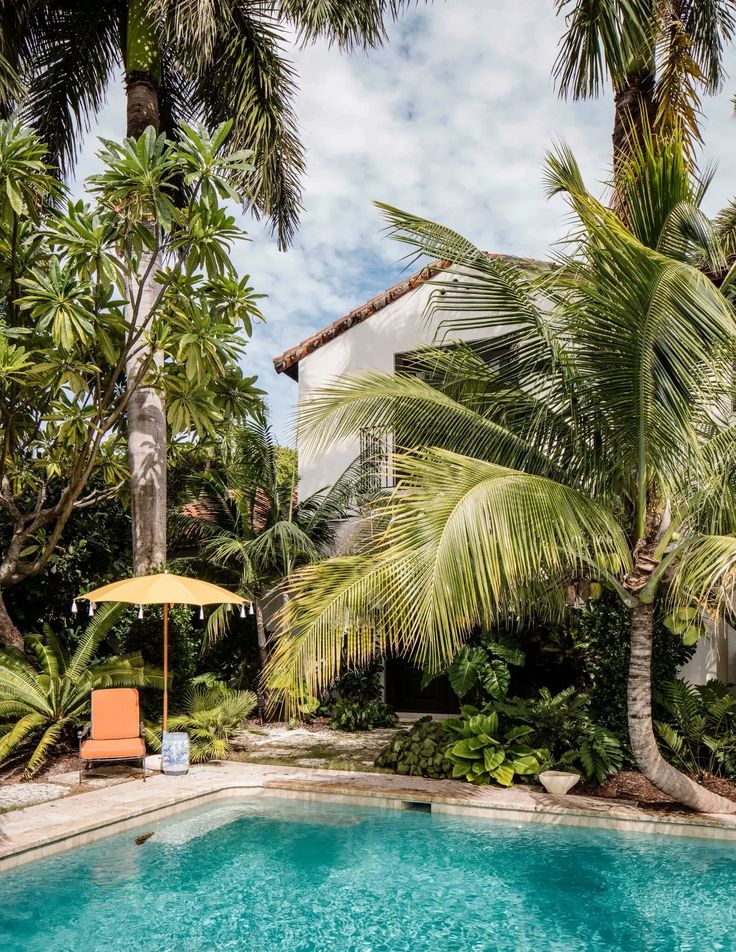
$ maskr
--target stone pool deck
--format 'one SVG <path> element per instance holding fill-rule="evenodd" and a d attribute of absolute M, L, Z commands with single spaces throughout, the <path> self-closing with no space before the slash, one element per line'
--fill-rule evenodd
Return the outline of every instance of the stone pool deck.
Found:
<path fill-rule="evenodd" d="M 452 781 L 436 781 L 385 774 L 306 769 L 247 763 L 226 762 L 194 767 L 185 777 L 151 776 L 146 783 L 139 779 L 0 814 L 0 870 L 128 829 L 146 830 L 146 824 L 192 807 L 227 798 L 256 795 L 314 799 L 326 799 L 403 809 L 429 809 L 438 812 L 487 818 L 517 823 L 536 822 L 582 826 L 650 834 L 684 835 L 736 841 L 736 816 L 655 815 L 631 805 L 580 796 L 552 796 L 535 787 L 519 786 L 508 789 L 476 787 Z"/>

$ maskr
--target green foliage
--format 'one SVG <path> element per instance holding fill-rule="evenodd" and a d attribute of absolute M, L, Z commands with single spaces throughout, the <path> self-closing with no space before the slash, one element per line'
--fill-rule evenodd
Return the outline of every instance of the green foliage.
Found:
<path fill-rule="evenodd" d="M 394 710 L 386 703 L 378 699 L 362 702 L 347 698 L 340 698 L 332 704 L 328 722 L 331 729 L 350 732 L 359 731 L 370 731 L 377 727 L 393 727 L 398 722 L 398 718 Z"/>
<path fill-rule="evenodd" d="M 507 787 L 517 779 L 533 777 L 546 768 L 572 769 L 601 784 L 607 776 L 621 769 L 621 745 L 612 733 L 590 720 L 588 697 L 570 687 L 554 696 L 545 688 L 533 699 L 517 698 L 491 702 L 481 709 L 464 705 L 460 716 L 437 724 L 428 717 L 418 722 L 411 731 L 398 734 L 379 755 L 375 765 L 390 768 L 396 772 L 422 776 L 463 778 L 477 784 L 487 784 L 493 781 Z"/>
<path fill-rule="evenodd" d="M 509 664 L 520 666 L 524 664 L 524 652 L 509 639 L 497 634 L 483 634 L 480 638 L 480 644 L 475 646 L 464 646 L 457 654 L 449 667 L 448 672 L 451 686 L 461 700 L 472 692 L 497 700 L 505 698 L 511 682 L 511 674 Z"/>
<path fill-rule="evenodd" d="M 655 697 L 655 729 L 666 757 L 677 767 L 697 775 L 711 774 L 731 778 L 736 777 L 736 698 L 731 694 L 727 685 L 714 680 L 698 687 L 678 679 L 660 685 Z"/>
<path fill-rule="evenodd" d="M 220 572 L 223 581 L 257 603 L 301 565 L 315 562 L 322 558 L 334 540 L 338 526 L 349 510 L 353 496 L 353 482 L 348 472 L 330 488 L 302 499 L 297 499 L 295 467 L 284 464 L 284 451 L 275 442 L 269 425 L 261 418 L 230 429 L 218 443 L 216 465 L 191 479 L 189 501 L 183 513 L 175 519 L 179 551 L 205 573 Z M 232 616 L 220 610 L 210 615 L 207 632 L 213 641 L 225 634 Z"/>
<path fill-rule="evenodd" d="M 86 607 L 79 603 L 80 614 L 75 618 L 71 612 L 72 602 L 79 594 L 130 574 L 131 555 L 130 550 L 130 515 L 119 496 L 99 502 L 94 508 L 77 510 L 66 525 L 53 554 L 42 571 L 3 593 L 9 613 L 21 631 L 34 631 L 44 620 L 60 631 L 71 625 L 86 624 Z M 0 517 L 0 552 L 8 545 L 10 528 Z M 74 642 L 81 633 L 81 629 L 70 636 Z"/>
<path fill-rule="evenodd" d="M 430 716 L 419 719 L 409 730 L 399 731 L 377 756 L 375 766 L 389 769 L 397 774 L 415 776 L 424 776 L 436 779 L 446 778 L 452 776 L 453 764 L 447 756 L 447 749 L 450 737 L 442 722 L 434 722 Z"/>
<path fill-rule="evenodd" d="M 367 704 L 382 697 L 381 675 L 383 668 L 383 663 L 381 659 L 374 659 L 363 667 L 357 669 L 349 668 L 333 683 L 325 701 L 325 709 L 329 706 L 330 702 L 337 699 L 348 699 L 360 704 Z"/>
<path fill-rule="evenodd" d="M 532 727 L 534 743 L 548 750 L 550 767 L 579 770 L 586 778 L 602 783 L 607 776 L 621 769 L 622 755 L 620 740 L 607 729 L 593 722 L 589 713 L 590 701 L 588 696 L 571 686 L 554 695 L 543 687 L 536 698 L 514 698 L 494 706 L 503 717 L 504 724 L 524 724 Z"/>
<path fill-rule="evenodd" d="M 260 393 L 239 366 L 254 319 L 259 319 L 258 296 L 235 272 L 229 257 L 232 244 L 246 236 L 224 208 L 233 191 L 225 181 L 234 165 L 252 168 L 248 154 L 224 151 L 228 122 L 213 131 L 186 127 L 176 142 L 148 131 L 137 140 L 102 143 L 102 171 L 86 182 L 90 200 L 70 201 L 44 161 L 46 148 L 36 135 L 14 120 L 0 121 L 0 410 L 4 439 L 0 467 L 0 530 L 4 544 L 0 557 L 0 585 L 5 589 L 39 573 L 55 552 L 65 526 L 75 511 L 92 508 L 120 490 L 126 481 L 125 414 L 132 393 L 140 386 L 156 386 L 164 392 L 173 436 L 191 439 L 214 434 L 225 420 L 239 420 L 260 406 Z M 146 302 L 136 289 L 149 261 L 151 269 L 160 263 L 155 300 Z"/>
<path fill-rule="evenodd" d="M 219 760 L 226 759 L 232 748 L 232 739 L 243 727 L 244 722 L 257 707 L 257 697 L 253 691 L 231 691 L 223 683 L 215 684 L 197 684 L 189 688 L 184 697 L 180 712 L 168 719 L 169 730 L 188 732 L 190 739 L 190 758 L 193 764 L 215 759 Z M 160 749 L 161 734 L 160 725 L 148 742 L 154 749 Z"/>
<path fill-rule="evenodd" d="M 452 778 L 461 778 L 478 785 L 488 784 L 493 780 L 503 786 L 511 786 L 516 777 L 536 776 L 550 757 L 547 750 L 527 746 L 534 728 L 524 724 L 502 728 L 498 713 L 489 706 L 482 711 L 470 706 L 463 706 L 461 718 L 446 721 L 445 726 L 456 738 L 447 751 L 447 757 L 453 763 Z"/>
<path fill-rule="evenodd" d="M 346 670 L 334 684 L 323 699 L 318 713 L 328 718 L 330 728 L 348 731 L 373 730 L 377 726 L 393 727 L 397 722 L 397 717 L 392 708 L 383 701 L 382 696 L 381 674 L 383 667 L 382 660 L 374 659 L 363 668 Z"/>
<path fill-rule="evenodd" d="M 75 650 L 71 652 L 64 648 L 52 629 L 44 625 L 43 637 L 32 635 L 26 637 L 28 654 L 6 647 L 0 653 L 0 763 L 21 755 L 28 757 L 25 772 L 30 776 L 41 767 L 56 744 L 71 738 L 73 730 L 88 719 L 91 691 L 96 688 L 162 686 L 160 674 L 144 667 L 143 659 L 137 653 L 101 660 L 95 657 L 101 643 L 122 614 L 119 606 L 106 606 L 98 611 L 88 625 Z"/>
<path fill-rule="evenodd" d="M 197 672 L 197 665 L 203 634 L 203 624 L 196 620 L 196 610 L 190 606 L 174 605 L 169 608 L 169 670 L 170 674 L 169 699 L 172 710 L 180 709 L 189 695 L 190 684 Z M 142 656 L 146 664 L 161 667 L 163 663 L 163 606 L 151 605 L 144 608 L 143 617 L 139 619 L 137 607 L 127 608 L 124 623 L 119 629 L 118 633 L 122 650 L 126 652 L 134 652 Z M 160 715 L 161 699 L 157 693 L 147 690 L 142 692 L 141 701 L 147 717 L 154 719 Z"/>
<path fill-rule="evenodd" d="M 588 605 L 575 615 L 572 628 L 572 637 L 578 647 L 584 666 L 580 673 L 585 680 L 581 684 L 590 698 L 590 717 L 598 724 L 607 729 L 623 741 L 626 759 L 631 763 L 631 756 L 628 750 L 628 727 L 626 701 L 629 655 L 629 619 L 627 610 L 613 592 L 605 592 L 600 601 Z M 672 635 L 658 619 L 654 627 L 652 662 L 652 684 L 657 685 L 673 680 L 678 669 L 692 657 L 694 648 L 683 644 L 682 638 Z"/>

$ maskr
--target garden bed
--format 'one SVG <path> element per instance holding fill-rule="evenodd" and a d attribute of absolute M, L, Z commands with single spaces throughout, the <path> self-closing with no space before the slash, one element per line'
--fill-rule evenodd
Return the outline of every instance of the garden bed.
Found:
<path fill-rule="evenodd" d="M 683 813 L 688 813 L 688 809 L 657 789 L 638 771 L 624 770 L 607 779 L 601 786 L 591 783 L 580 783 L 571 791 L 572 795 L 591 796 L 614 800 L 623 800 L 635 804 L 643 809 Z M 736 782 L 722 778 L 712 776 L 702 780 L 693 777 L 711 791 L 736 802 Z"/>

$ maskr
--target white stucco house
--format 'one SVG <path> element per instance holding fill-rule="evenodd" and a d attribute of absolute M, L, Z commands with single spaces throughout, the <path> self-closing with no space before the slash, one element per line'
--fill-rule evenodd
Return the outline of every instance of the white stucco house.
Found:
<path fill-rule="evenodd" d="M 416 273 L 339 318 L 323 329 L 285 352 L 274 360 L 275 371 L 291 376 L 299 385 L 298 403 L 304 405 L 315 390 L 344 375 L 355 375 L 368 370 L 391 372 L 397 369 L 403 356 L 417 347 L 435 342 L 439 322 L 427 319 L 425 308 L 433 287 L 428 283 L 446 267 L 447 262 L 433 262 Z M 299 493 L 306 496 L 332 483 L 354 462 L 371 451 L 375 458 L 377 433 L 361 433 L 317 455 L 311 454 L 303 447 L 299 446 Z M 453 336 L 470 340 L 488 338 L 488 332 L 481 329 L 474 333 Z M 386 482 L 391 474 L 385 473 Z"/>
<path fill-rule="evenodd" d="M 407 353 L 422 345 L 436 343 L 441 332 L 439 318 L 428 318 L 425 307 L 434 288 L 430 282 L 448 268 L 448 262 L 434 261 L 414 274 L 335 320 L 327 326 L 274 359 L 275 370 L 290 377 L 298 386 L 298 404 L 303 406 L 315 391 L 344 375 L 357 375 L 365 371 L 392 372 L 401 367 Z M 351 464 L 362 459 L 369 461 L 379 485 L 387 489 L 393 483 L 389 465 L 379 465 L 376 473 L 376 461 L 390 453 L 390 433 L 362 432 L 317 454 L 299 446 L 299 493 L 306 496 L 332 484 Z M 682 671 L 682 676 L 695 683 L 703 683 L 712 678 L 736 682 L 736 633 L 731 628 L 710 639 L 702 639 L 694 656 Z M 453 332 L 453 338 L 469 341 L 488 340 L 488 329 L 477 328 L 465 333 Z M 424 710 L 417 697 L 414 710 Z M 451 319 L 451 313 L 443 312 L 442 321 Z M 518 265 L 525 265 L 525 259 L 511 259 Z M 411 691 L 410 685 L 404 685 L 399 693 Z"/>

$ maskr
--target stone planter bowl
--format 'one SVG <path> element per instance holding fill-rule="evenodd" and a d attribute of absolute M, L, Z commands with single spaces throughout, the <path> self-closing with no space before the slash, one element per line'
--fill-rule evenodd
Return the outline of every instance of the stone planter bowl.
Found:
<path fill-rule="evenodd" d="M 547 792 L 556 795 L 565 795 L 575 786 L 580 779 L 580 775 L 578 773 L 562 771 L 548 770 L 542 771 L 539 775 L 539 779 Z"/>

